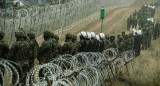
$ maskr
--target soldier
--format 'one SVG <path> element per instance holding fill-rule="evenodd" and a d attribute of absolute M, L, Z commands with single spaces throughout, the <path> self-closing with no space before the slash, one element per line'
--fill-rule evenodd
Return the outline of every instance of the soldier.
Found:
<path fill-rule="evenodd" d="M 105 50 L 105 44 L 106 46 L 105 41 L 105 34 L 104 33 L 100 33 L 99 35 L 100 39 L 100 47 L 99 51 L 102 52 Z"/>
<path fill-rule="evenodd" d="M 38 56 L 39 45 L 38 44 L 35 38 L 36 37 L 35 34 L 36 33 L 30 32 L 26 35 L 29 37 L 30 43 L 30 53 L 31 51 L 30 55 L 31 53 L 31 58 L 29 60 L 29 65 L 31 68 L 34 67 L 34 61 Z"/>
<path fill-rule="evenodd" d="M 152 35 L 152 31 L 151 27 L 147 28 L 149 29 L 148 34 L 148 47 L 152 46 L 151 45 Z"/>
<path fill-rule="evenodd" d="M 97 51 L 96 50 L 97 41 L 96 40 L 96 36 L 94 32 L 91 32 L 91 47 L 90 51 L 93 52 Z"/>
<path fill-rule="evenodd" d="M 131 14 L 130 16 L 127 20 L 127 30 L 129 31 L 131 26 L 131 22 L 132 16 Z"/>
<path fill-rule="evenodd" d="M 137 26 L 137 21 L 136 17 L 133 17 L 132 20 L 132 28 L 136 28 Z"/>
<path fill-rule="evenodd" d="M 63 54 L 68 54 L 72 55 L 73 51 L 73 47 L 72 38 L 72 34 L 67 33 L 65 36 L 66 39 L 64 45 L 62 46 L 62 50 Z"/>
<path fill-rule="evenodd" d="M 52 53 L 55 53 L 55 57 L 58 57 L 61 53 L 62 55 L 62 47 L 59 43 L 59 36 L 55 34 L 54 34 L 53 38 L 55 39 L 55 42 L 52 43 L 55 43 L 55 51 Z"/>
<path fill-rule="evenodd" d="M 118 49 L 120 53 L 124 52 L 125 50 L 125 46 L 124 48 L 125 42 L 125 41 L 121 35 L 117 35 L 117 39 L 118 37 L 117 41 Z"/>
<path fill-rule="evenodd" d="M 96 48 L 95 52 L 99 52 L 100 48 L 100 38 L 97 34 L 96 37 L 96 44 L 97 42 L 96 46 L 95 50 Z"/>
<path fill-rule="evenodd" d="M 130 50 L 131 50 L 132 45 L 131 44 L 131 39 L 130 39 L 128 34 L 126 34 L 126 36 L 124 40 L 125 40 L 125 51 Z"/>
<path fill-rule="evenodd" d="M 53 57 L 53 51 L 52 53 L 53 49 L 52 45 L 53 43 L 51 39 L 51 34 L 53 34 L 49 31 L 44 31 L 44 36 L 43 34 L 44 40 L 39 49 L 39 54 L 38 59 L 40 64 L 43 64 L 49 62 Z"/>
<path fill-rule="evenodd" d="M 146 49 L 145 50 L 148 48 L 148 43 L 147 39 L 148 41 L 147 34 L 147 29 L 143 28 L 142 35 L 142 50 Z"/>
<path fill-rule="evenodd" d="M 133 14 L 133 18 L 134 16 L 136 19 L 137 15 L 137 11 L 135 10 Z"/>
<path fill-rule="evenodd" d="M 12 46 L 9 53 L 9 58 L 13 61 L 17 63 L 22 69 L 23 70 L 23 74 L 22 78 L 26 77 L 26 75 L 29 70 L 29 63 L 28 59 L 30 58 L 30 52 L 29 54 L 30 48 L 28 43 L 25 39 L 26 36 L 23 32 L 19 31 L 21 32 L 17 32 L 15 33 L 16 41 Z"/>
<path fill-rule="evenodd" d="M 134 38 L 132 34 L 130 33 L 129 32 L 129 37 L 131 41 L 131 49 L 134 49 Z"/>
<path fill-rule="evenodd" d="M 74 45 L 73 49 L 74 47 L 73 51 L 74 50 L 72 55 L 74 55 L 79 51 L 80 45 L 78 41 L 77 42 L 77 37 L 78 36 L 74 35 L 72 37 L 73 47 Z"/>
<path fill-rule="evenodd" d="M 79 51 L 82 52 L 87 52 L 87 45 L 86 41 L 87 37 L 87 33 L 83 31 L 79 33 L 80 40 L 79 44 L 80 42 L 80 47 Z"/>
<path fill-rule="evenodd" d="M 118 46 L 115 40 L 115 36 L 111 36 L 110 39 L 111 44 L 110 48 L 118 48 Z"/>
<path fill-rule="evenodd" d="M 89 32 L 87 32 L 86 45 L 87 43 L 86 47 L 87 45 L 87 52 L 92 52 L 90 50 L 92 46 L 91 43 L 91 33 Z"/>
<path fill-rule="evenodd" d="M 158 23 L 157 22 L 153 30 L 153 40 L 156 40 L 159 35 L 160 29 L 160 24 Z"/>
<path fill-rule="evenodd" d="M 4 32 L 0 30 L 0 58 L 7 59 L 7 57 L 9 50 L 9 46 L 3 39 L 5 35 L 5 33 Z"/>
<path fill-rule="evenodd" d="M 105 42 L 106 46 L 105 44 L 105 49 L 107 49 L 111 46 L 110 37 L 107 35 L 105 35 Z"/>
<path fill-rule="evenodd" d="M 134 47 L 135 55 L 138 56 L 140 55 L 140 52 L 141 48 L 140 50 L 141 46 L 141 35 L 139 35 L 138 36 L 137 31 L 134 36 L 134 41 L 135 39 L 134 43 Z"/>

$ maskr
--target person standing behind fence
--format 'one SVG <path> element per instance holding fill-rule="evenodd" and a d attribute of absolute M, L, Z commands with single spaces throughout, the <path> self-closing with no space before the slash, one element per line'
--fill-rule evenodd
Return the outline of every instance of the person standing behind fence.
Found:
<path fill-rule="evenodd" d="M 3 39 L 5 35 L 5 33 L 4 32 L 0 30 L 0 58 L 7 59 L 7 57 L 9 50 L 9 46 Z"/>
<path fill-rule="evenodd" d="M 115 40 L 115 36 L 111 36 L 110 39 L 111 44 L 110 48 L 118 48 L 118 46 Z"/>
<path fill-rule="evenodd" d="M 73 51 L 74 47 L 73 49 L 72 36 L 72 34 L 68 33 L 65 35 L 65 42 L 63 46 L 62 47 L 62 53 L 64 54 L 68 54 L 72 55 L 72 54 L 74 50 Z"/>
<path fill-rule="evenodd" d="M 38 59 L 40 64 L 43 64 L 49 62 L 52 58 L 53 56 L 52 49 L 53 51 L 52 47 L 53 49 L 52 44 L 51 35 L 51 31 L 44 31 L 44 36 L 43 34 L 44 40 L 41 45 L 39 49 L 39 54 Z"/>
<path fill-rule="evenodd" d="M 77 36 L 75 35 L 72 36 L 73 48 L 74 48 L 73 51 L 72 55 L 73 55 L 77 54 L 80 47 L 80 45 L 78 41 L 77 40 Z"/>
<path fill-rule="evenodd" d="M 30 68 L 34 67 L 34 61 L 38 56 L 39 45 L 38 44 L 35 38 L 35 36 L 36 38 L 35 33 L 31 32 L 30 31 L 27 35 L 29 38 L 31 45 L 30 46 L 31 58 L 30 57 L 29 62 Z"/>
<path fill-rule="evenodd" d="M 17 42 L 13 43 L 13 45 L 11 47 L 9 54 L 9 56 L 7 57 L 11 58 L 9 59 L 15 62 L 21 67 L 23 71 L 23 75 L 22 78 L 26 76 L 28 71 L 29 71 L 29 63 L 28 59 L 30 58 L 30 47 L 28 43 L 25 39 L 26 37 L 25 33 L 20 31 L 21 32 L 17 32 L 15 33 L 16 41 Z"/>

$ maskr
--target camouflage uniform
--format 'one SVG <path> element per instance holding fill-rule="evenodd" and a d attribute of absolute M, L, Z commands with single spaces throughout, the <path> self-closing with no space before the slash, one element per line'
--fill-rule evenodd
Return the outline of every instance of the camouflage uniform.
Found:
<path fill-rule="evenodd" d="M 44 36 L 44 40 L 39 49 L 39 54 L 38 59 L 40 64 L 43 64 L 48 62 L 52 59 L 53 55 L 52 49 L 53 51 L 52 43 L 53 43 L 51 39 L 51 32 L 49 31 L 45 31 L 44 34 L 43 38 Z"/>
<path fill-rule="evenodd" d="M 110 39 L 111 44 L 110 48 L 118 48 L 118 46 L 115 40 L 115 36 L 111 36 Z"/>
<path fill-rule="evenodd" d="M 160 33 L 158 32 L 160 32 L 159 28 L 160 30 L 160 26 L 157 22 L 154 28 L 153 35 L 153 40 L 156 40 Z"/>
<path fill-rule="evenodd" d="M 132 28 L 136 28 L 137 26 L 137 20 L 134 16 L 132 19 Z"/>
<path fill-rule="evenodd" d="M 30 58 L 30 52 L 29 54 L 30 48 L 28 42 L 26 41 L 25 40 L 26 35 L 22 32 L 16 32 L 15 34 L 16 40 L 17 41 L 13 44 L 9 53 L 9 58 L 13 61 L 17 63 L 22 69 L 24 74 L 26 74 L 29 70 L 29 63 L 28 59 Z"/>
<path fill-rule="evenodd" d="M 125 40 L 124 38 L 125 42 L 125 51 L 130 50 L 131 50 L 132 45 L 131 42 L 131 38 L 130 40 L 129 35 L 126 35 Z"/>
<path fill-rule="evenodd" d="M 62 47 L 62 53 L 65 54 L 71 54 L 72 56 L 73 50 L 73 46 L 72 39 L 72 35 L 68 33 L 64 36 L 66 36 L 66 39 L 64 45 Z"/>
<path fill-rule="evenodd" d="M 131 41 L 131 49 L 135 48 L 134 47 L 134 38 L 132 34 L 130 32 L 129 37 Z"/>
<path fill-rule="evenodd" d="M 105 49 L 107 49 L 111 46 L 110 37 L 107 35 L 105 35 L 105 42 L 106 46 L 105 44 Z"/>
<path fill-rule="evenodd" d="M 124 48 L 125 44 L 124 46 L 125 41 L 121 35 L 116 36 L 118 37 L 117 41 L 118 49 L 120 53 L 124 51 L 125 51 L 125 46 Z"/>
<path fill-rule="evenodd" d="M 129 31 L 131 26 L 132 20 L 132 16 L 130 14 L 130 16 L 127 20 L 127 30 Z"/>
<path fill-rule="evenodd" d="M 9 53 L 9 48 L 8 44 L 4 41 L 3 40 L 5 33 L 2 31 L 0 31 L 0 58 L 7 59 L 8 51 Z"/>
<path fill-rule="evenodd" d="M 59 36 L 55 34 L 54 34 L 53 38 L 53 42 L 55 46 L 53 54 L 54 53 L 55 53 L 55 57 L 58 57 L 61 53 L 62 55 L 62 47 L 59 43 Z M 54 41 L 55 38 L 55 43 Z"/>
<path fill-rule="evenodd" d="M 74 55 L 79 51 L 80 45 L 78 41 L 77 40 L 77 36 L 75 35 L 72 36 L 73 48 L 73 54 L 71 55 Z"/>
<path fill-rule="evenodd" d="M 148 33 L 148 47 L 152 46 L 151 45 L 152 35 L 152 30 L 150 26 Z"/>
<path fill-rule="evenodd" d="M 142 49 L 147 49 L 148 47 L 148 40 L 147 42 L 148 39 L 147 34 L 147 30 L 145 29 L 143 29 L 142 36 Z"/>
<path fill-rule="evenodd" d="M 29 60 L 29 64 L 31 68 L 34 67 L 34 61 L 36 57 L 37 59 L 38 55 L 39 46 L 35 38 L 35 33 L 31 32 L 26 35 L 30 38 L 29 39 L 30 43 L 29 41 L 30 46 L 30 50 L 31 58 Z"/>

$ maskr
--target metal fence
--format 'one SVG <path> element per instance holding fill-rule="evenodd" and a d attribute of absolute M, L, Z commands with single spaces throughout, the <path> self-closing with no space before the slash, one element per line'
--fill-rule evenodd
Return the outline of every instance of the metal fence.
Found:
<path fill-rule="evenodd" d="M 106 7 L 117 6 L 122 6 L 131 0 L 74 0 L 64 4 L 52 5 L 37 6 L 37 5 L 26 8 L 16 9 L 0 9 L 0 29 L 4 30 L 7 35 L 9 40 L 12 39 L 13 42 L 14 38 L 14 32 L 18 30 L 18 28 L 23 28 L 23 30 L 27 32 L 32 31 L 34 31 L 35 32 L 37 36 L 42 34 L 43 31 L 46 30 L 60 29 L 63 34 L 63 27 L 64 27 L 80 19 L 82 19 L 100 10 L 100 9 L 102 5 Z"/>

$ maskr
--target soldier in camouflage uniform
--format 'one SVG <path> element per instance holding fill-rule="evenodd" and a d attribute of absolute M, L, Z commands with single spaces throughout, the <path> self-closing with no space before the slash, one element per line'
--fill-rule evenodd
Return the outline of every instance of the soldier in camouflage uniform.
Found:
<path fill-rule="evenodd" d="M 127 30 L 129 31 L 132 24 L 131 25 L 132 21 L 132 15 L 130 15 L 130 16 L 127 20 Z"/>
<path fill-rule="evenodd" d="M 158 23 L 157 22 L 153 30 L 153 40 L 154 40 L 158 39 L 156 38 L 159 37 L 160 33 L 159 34 L 160 30 L 160 24 Z"/>
<path fill-rule="evenodd" d="M 125 46 L 124 48 L 125 44 L 124 46 L 125 42 L 125 41 L 121 35 L 117 35 L 117 39 L 118 37 L 117 41 L 118 49 L 120 53 L 124 51 L 125 51 Z"/>
<path fill-rule="evenodd" d="M 131 50 L 132 45 L 131 44 L 131 39 L 130 39 L 128 34 L 126 34 L 126 36 L 124 40 L 125 40 L 125 51 L 130 50 Z"/>
<path fill-rule="evenodd" d="M 34 62 L 35 58 L 39 57 L 38 56 L 39 45 L 38 44 L 35 38 L 36 37 L 35 34 L 36 33 L 30 32 L 26 35 L 29 37 L 30 43 L 30 50 L 31 58 L 29 60 L 29 64 L 30 68 L 34 67 Z"/>
<path fill-rule="evenodd" d="M 16 62 L 22 69 L 25 76 L 29 70 L 29 63 L 28 59 L 30 58 L 30 52 L 29 54 L 30 50 L 30 47 L 27 41 L 25 41 L 25 39 L 26 35 L 22 32 L 17 32 L 15 33 L 16 41 L 12 46 L 9 53 L 9 57 L 12 61 Z"/>
<path fill-rule="evenodd" d="M 74 55 L 79 51 L 80 45 L 78 41 L 77 40 L 77 36 L 76 35 L 72 35 L 73 48 L 73 54 L 71 55 Z"/>
<path fill-rule="evenodd" d="M 148 43 L 147 39 L 148 41 L 147 33 L 148 33 L 146 28 L 143 28 L 142 35 L 142 50 L 146 49 L 145 50 L 148 48 Z"/>
<path fill-rule="evenodd" d="M 72 55 L 73 51 L 73 47 L 72 38 L 72 34 L 67 33 L 65 36 L 66 37 L 64 45 L 62 46 L 62 50 L 63 54 L 68 54 Z"/>
<path fill-rule="evenodd" d="M 3 39 L 5 35 L 5 33 L 4 32 L 0 30 L 0 58 L 7 59 L 7 57 L 9 50 L 9 46 L 8 45 Z"/>
<path fill-rule="evenodd" d="M 105 45 L 106 43 L 105 48 L 106 49 L 110 48 L 111 45 L 110 38 L 108 35 L 105 35 Z"/>
<path fill-rule="evenodd" d="M 130 44 L 132 50 L 133 48 L 134 50 L 134 38 L 132 34 L 130 33 L 129 32 L 129 37 L 131 41 L 131 46 Z"/>
<path fill-rule="evenodd" d="M 117 42 L 115 40 L 115 36 L 111 36 L 110 39 L 111 44 L 110 48 L 118 48 Z"/>
<path fill-rule="evenodd" d="M 61 53 L 62 55 L 62 47 L 59 43 L 59 36 L 55 34 L 53 35 L 53 39 L 55 39 L 55 43 L 53 40 L 53 42 L 55 45 L 55 49 L 53 50 L 56 50 L 52 53 L 55 53 L 55 57 L 58 57 Z"/>
<path fill-rule="evenodd" d="M 151 45 L 152 35 L 152 28 L 150 26 L 148 29 L 148 47 L 152 46 Z"/>
<path fill-rule="evenodd" d="M 39 49 L 39 54 L 38 59 L 40 64 L 43 64 L 49 62 L 53 57 L 53 51 L 52 53 L 53 49 L 53 43 L 51 39 L 51 36 L 52 32 L 50 31 L 44 31 L 44 36 L 43 34 L 44 40 Z"/>
<path fill-rule="evenodd" d="M 137 21 L 136 17 L 133 17 L 132 20 L 132 28 L 136 28 L 137 26 Z"/>

